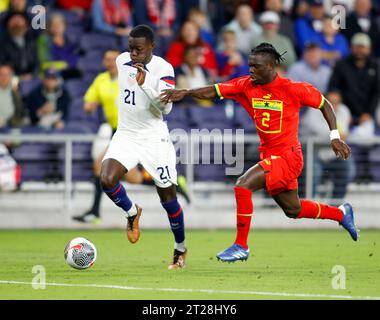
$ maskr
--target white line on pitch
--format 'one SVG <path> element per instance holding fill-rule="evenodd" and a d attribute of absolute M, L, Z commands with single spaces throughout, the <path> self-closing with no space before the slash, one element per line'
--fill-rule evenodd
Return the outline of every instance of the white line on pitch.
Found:
<path fill-rule="evenodd" d="M 228 290 L 199 289 L 181 288 L 156 288 L 124 286 L 116 285 L 83 284 L 54 283 L 46 283 L 46 286 L 74 287 L 83 287 L 102 288 L 115 289 L 135 291 L 149 291 L 172 292 L 204 293 L 213 294 L 219 294 L 221 293 L 228 294 L 257 295 L 272 296 L 297 297 L 298 298 L 320 298 L 341 299 L 376 300 L 380 300 L 380 296 L 361 296 L 341 295 L 319 294 L 297 293 L 275 292 L 244 291 Z M 31 282 L 14 281 L 0 280 L 0 284 L 7 284 L 32 285 Z"/>

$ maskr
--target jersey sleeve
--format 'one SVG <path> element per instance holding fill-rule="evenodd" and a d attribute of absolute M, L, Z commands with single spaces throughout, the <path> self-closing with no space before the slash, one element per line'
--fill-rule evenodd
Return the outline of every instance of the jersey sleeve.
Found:
<path fill-rule="evenodd" d="M 221 83 L 218 83 L 214 85 L 217 95 L 220 99 L 232 99 L 236 100 L 237 97 L 242 93 L 244 86 L 246 77 L 242 77 L 234 79 L 233 79 L 229 81 Z"/>
<path fill-rule="evenodd" d="M 98 78 L 96 78 L 92 83 L 85 93 L 84 100 L 85 102 L 100 103 L 100 101 L 97 88 L 98 80 Z"/>
<path fill-rule="evenodd" d="M 295 92 L 300 102 L 301 106 L 306 106 L 311 107 L 316 109 L 320 109 L 324 105 L 324 101 L 325 101 L 324 97 L 320 92 L 320 91 L 310 84 L 305 82 L 297 82 L 295 86 Z"/>

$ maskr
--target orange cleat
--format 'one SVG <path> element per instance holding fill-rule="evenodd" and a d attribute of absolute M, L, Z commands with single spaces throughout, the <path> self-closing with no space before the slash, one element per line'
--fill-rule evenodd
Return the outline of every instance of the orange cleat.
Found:
<path fill-rule="evenodd" d="M 169 270 L 177 269 L 181 269 L 185 267 L 185 260 L 187 252 L 187 248 L 184 252 L 178 251 L 180 250 L 175 249 L 174 252 L 172 265 L 171 263 L 168 267 Z"/>
<path fill-rule="evenodd" d="M 139 224 L 139 220 L 142 212 L 142 208 L 135 204 L 137 210 L 137 214 L 133 216 L 128 216 L 127 219 L 127 235 L 128 239 L 132 244 L 136 243 L 139 239 L 140 235 Z"/>

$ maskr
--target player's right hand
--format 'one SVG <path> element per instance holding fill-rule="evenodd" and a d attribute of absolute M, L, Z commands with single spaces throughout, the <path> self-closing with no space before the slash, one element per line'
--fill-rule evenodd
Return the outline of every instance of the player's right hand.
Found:
<path fill-rule="evenodd" d="M 187 91 L 187 89 L 164 89 L 160 95 L 160 98 L 161 102 L 166 103 L 174 102 L 182 100 L 186 95 Z"/>

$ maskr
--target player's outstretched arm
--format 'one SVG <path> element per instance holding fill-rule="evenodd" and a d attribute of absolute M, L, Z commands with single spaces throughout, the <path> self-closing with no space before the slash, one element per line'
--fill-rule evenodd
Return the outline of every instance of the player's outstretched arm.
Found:
<path fill-rule="evenodd" d="M 189 96 L 200 99 L 212 99 L 216 97 L 216 91 L 214 85 L 209 85 L 211 86 L 200 87 L 202 88 L 190 89 L 169 89 L 163 90 L 160 96 L 161 101 L 165 103 L 169 102 L 173 102 L 180 101 L 186 97 L 187 96 Z"/>
<path fill-rule="evenodd" d="M 330 129 L 330 133 L 331 147 L 335 153 L 337 157 L 341 158 L 345 160 L 350 157 L 351 153 L 351 149 L 340 137 L 337 129 L 336 118 L 334 110 L 330 102 L 326 99 L 324 99 L 324 103 L 322 107 L 321 106 L 321 111 Z"/>

